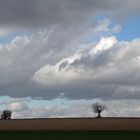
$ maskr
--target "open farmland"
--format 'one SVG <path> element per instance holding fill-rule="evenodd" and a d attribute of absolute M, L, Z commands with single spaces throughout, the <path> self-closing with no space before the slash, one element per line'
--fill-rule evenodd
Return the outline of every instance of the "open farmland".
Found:
<path fill-rule="evenodd" d="M 136 131 L 140 131 L 140 119 L 138 118 L 60 118 L 49 118 L 47 119 L 20 119 L 4 120 L 0 120 L 0 130 L 14 130 L 12 131 L 21 130 L 32 130 L 41 131 L 62 130 L 66 130 L 64 131 L 71 130 L 97 130 L 110 131 L 108 130 L 115 131 L 113 130 L 122 131 L 120 130 L 127 131 L 132 131 L 130 130 Z"/>
<path fill-rule="evenodd" d="M 138 118 L 64 118 L 60 119 L 52 118 L 53 119 L 47 118 L 49 119 L 22 119 L 4 120 L 0 120 L 0 138 L 3 139 L 16 139 L 14 140 L 21 139 L 19 140 L 26 139 L 26 140 L 31 139 L 37 140 L 39 139 L 44 140 L 48 139 L 53 140 L 72 140 L 70 139 L 77 140 L 99 140 L 103 139 L 112 140 L 112 139 L 117 140 L 132 140 L 136 139 L 139 140 L 140 138 L 140 119 Z"/>

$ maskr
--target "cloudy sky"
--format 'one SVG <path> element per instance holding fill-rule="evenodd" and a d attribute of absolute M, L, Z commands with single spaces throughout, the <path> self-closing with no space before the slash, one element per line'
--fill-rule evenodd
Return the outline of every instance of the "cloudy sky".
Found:
<path fill-rule="evenodd" d="M 107 110 L 103 112 L 103 116 L 108 117 L 139 117 L 140 115 L 140 27 L 140 0 L 128 0 L 126 1 L 118 0 L 35 0 L 0 0 L 0 97 L 0 110 L 9 109 L 13 111 L 13 118 L 62 117 L 88 117 L 95 116 L 91 109 L 91 103 L 100 102 L 107 106 Z"/>

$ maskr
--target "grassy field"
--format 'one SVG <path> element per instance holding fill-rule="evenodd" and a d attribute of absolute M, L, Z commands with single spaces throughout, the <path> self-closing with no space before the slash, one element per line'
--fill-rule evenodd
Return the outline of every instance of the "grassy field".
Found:
<path fill-rule="evenodd" d="M 13 131 L 12 132 L 6 131 L 0 131 L 0 139 L 7 140 L 41 140 L 140 140 L 140 131 L 51 131 L 45 132 L 39 131 L 41 132 L 33 131 L 19 131 L 21 132 Z"/>

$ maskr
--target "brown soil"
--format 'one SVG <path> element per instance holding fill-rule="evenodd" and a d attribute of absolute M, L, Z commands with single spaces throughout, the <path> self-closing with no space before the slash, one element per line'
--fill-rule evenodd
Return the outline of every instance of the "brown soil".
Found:
<path fill-rule="evenodd" d="M 60 118 L 55 118 L 51 119 L 50 118 L 46 119 L 21 119 L 4 120 L 0 120 L 0 130 L 37 130 L 35 131 L 46 130 L 121 130 L 125 131 L 132 130 L 140 130 L 140 118 Z"/>

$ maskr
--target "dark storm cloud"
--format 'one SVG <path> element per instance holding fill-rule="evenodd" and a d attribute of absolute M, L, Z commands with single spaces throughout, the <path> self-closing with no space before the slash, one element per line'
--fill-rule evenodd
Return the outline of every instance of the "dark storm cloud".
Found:
<path fill-rule="evenodd" d="M 94 15 L 103 13 L 106 14 L 117 17 L 125 16 L 136 12 L 140 10 L 139 9 L 140 4 L 139 0 L 129 0 L 125 1 L 117 0 L 103 0 L 105 1 L 97 0 L 46 0 L 23 0 L 0 0 L 0 24 L 3 26 L 11 26 L 17 28 L 17 27 L 21 28 L 25 27 L 26 28 L 42 28 L 53 24 L 66 25 L 70 25 L 74 23 L 79 23 L 84 19 Z"/>

